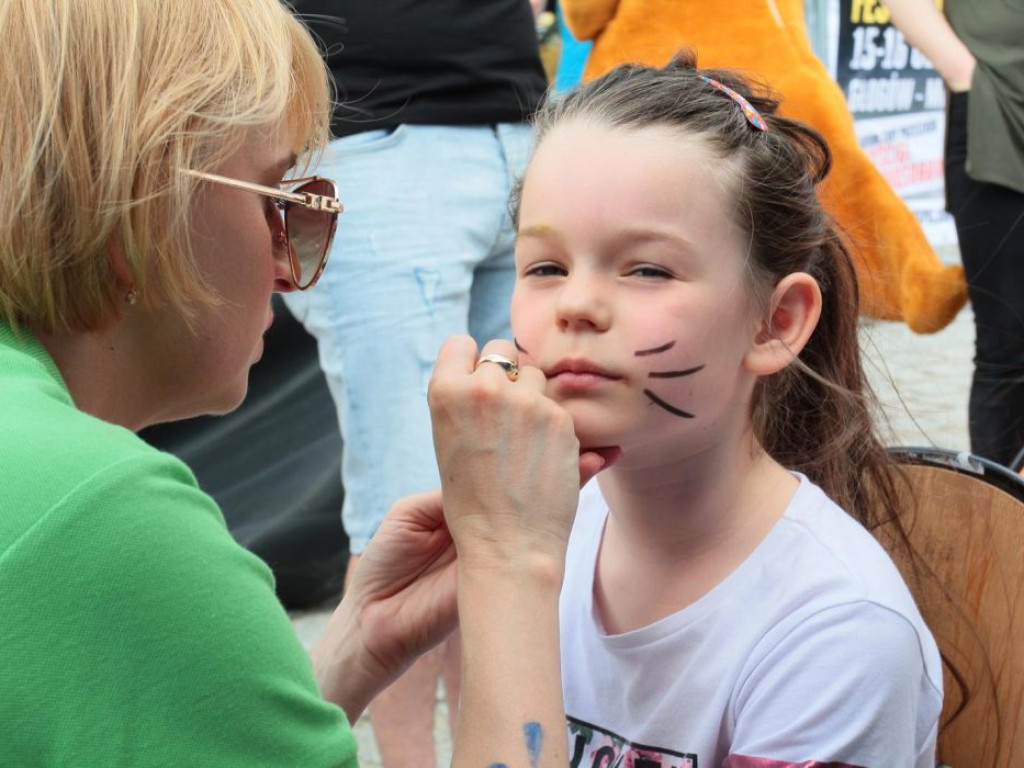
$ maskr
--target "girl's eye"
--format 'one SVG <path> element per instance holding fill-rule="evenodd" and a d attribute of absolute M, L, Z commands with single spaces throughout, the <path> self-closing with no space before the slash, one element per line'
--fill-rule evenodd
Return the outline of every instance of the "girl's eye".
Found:
<path fill-rule="evenodd" d="M 646 278 L 656 278 L 667 279 L 672 277 L 671 273 L 666 269 L 648 264 L 634 266 L 628 273 L 631 276 Z"/>
<path fill-rule="evenodd" d="M 545 277 L 566 275 L 567 273 L 564 268 L 552 263 L 544 263 L 533 266 L 527 269 L 524 273 L 527 276 Z"/>

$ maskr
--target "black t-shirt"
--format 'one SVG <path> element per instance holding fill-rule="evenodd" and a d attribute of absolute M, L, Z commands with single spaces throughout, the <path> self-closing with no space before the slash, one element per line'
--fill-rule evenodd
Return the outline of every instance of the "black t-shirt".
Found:
<path fill-rule="evenodd" d="M 533 17 L 528 0 L 297 0 L 293 4 L 297 13 L 326 47 L 328 64 L 334 74 L 339 96 L 331 129 L 339 136 L 406 123 L 445 125 L 476 125 L 503 122 L 523 122 L 537 109 L 548 87 L 539 54 Z"/>

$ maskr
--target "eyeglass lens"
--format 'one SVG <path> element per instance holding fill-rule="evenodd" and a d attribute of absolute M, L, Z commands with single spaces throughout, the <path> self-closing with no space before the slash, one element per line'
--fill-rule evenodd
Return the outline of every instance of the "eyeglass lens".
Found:
<path fill-rule="evenodd" d="M 326 260 L 326 256 L 334 234 L 337 220 L 337 214 L 325 211 L 312 210 L 299 205 L 293 204 L 287 206 L 285 213 L 285 225 L 292 248 L 293 257 L 292 264 L 297 287 L 301 289 L 308 288 L 318 277 Z M 336 194 L 334 183 L 329 180 L 317 180 L 303 184 L 293 191 L 299 194 L 307 193 L 334 198 Z"/>

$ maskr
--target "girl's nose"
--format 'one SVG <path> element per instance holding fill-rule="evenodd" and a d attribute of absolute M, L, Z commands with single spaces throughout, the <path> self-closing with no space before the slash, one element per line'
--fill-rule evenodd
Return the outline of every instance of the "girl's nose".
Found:
<path fill-rule="evenodd" d="M 563 330 L 584 330 L 603 331 L 607 329 L 611 319 L 610 294 L 607 286 L 595 275 L 573 275 L 566 279 L 559 293 L 556 310 L 558 326 Z"/>

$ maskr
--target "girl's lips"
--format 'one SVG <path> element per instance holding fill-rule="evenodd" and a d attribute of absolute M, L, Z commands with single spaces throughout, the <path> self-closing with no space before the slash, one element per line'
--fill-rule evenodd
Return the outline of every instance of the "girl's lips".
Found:
<path fill-rule="evenodd" d="M 617 379 L 621 377 L 604 369 L 597 365 L 582 359 L 566 359 L 553 366 L 544 371 L 548 379 L 567 374 L 589 374 L 599 376 L 608 379 Z"/>
<path fill-rule="evenodd" d="M 548 375 L 548 381 L 561 388 L 578 389 L 587 389 L 615 382 L 622 378 L 598 369 L 580 367 L 582 368 L 561 368 Z"/>

